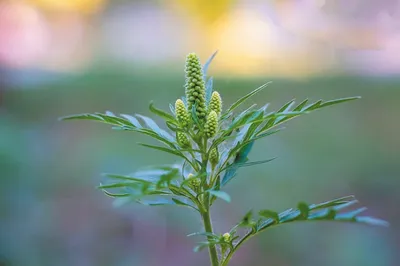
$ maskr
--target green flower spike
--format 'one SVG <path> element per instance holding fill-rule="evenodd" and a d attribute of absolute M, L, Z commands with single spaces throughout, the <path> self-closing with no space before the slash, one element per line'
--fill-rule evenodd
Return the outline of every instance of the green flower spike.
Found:
<path fill-rule="evenodd" d="M 179 122 L 184 128 L 188 128 L 188 127 L 190 123 L 190 117 L 188 112 L 184 103 L 181 99 L 178 99 L 175 103 L 175 107 L 176 117 Z"/>
<path fill-rule="evenodd" d="M 186 76 L 186 82 L 185 87 L 188 106 L 189 113 L 195 105 L 196 107 L 196 114 L 200 122 L 204 122 L 206 116 L 205 83 L 203 79 L 203 75 L 202 66 L 198 57 L 195 53 L 189 53 L 186 59 L 186 66 L 185 70 Z"/>
<path fill-rule="evenodd" d="M 176 138 L 178 143 L 181 148 L 187 148 L 191 147 L 191 144 L 188 138 L 185 133 L 181 132 L 177 132 L 176 134 Z"/>
<path fill-rule="evenodd" d="M 215 111 L 217 113 L 218 117 L 221 115 L 222 109 L 222 100 L 220 94 L 216 91 L 215 90 L 212 94 L 211 99 L 209 105 L 209 111 Z"/>
<path fill-rule="evenodd" d="M 213 148 L 210 152 L 209 159 L 210 162 L 213 169 L 214 169 L 217 164 L 218 164 L 219 160 L 219 153 L 217 148 Z"/>
<path fill-rule="evenodd" d="M 218 120 L 218 116 L 217 114 L 213 109 L 208 116 L 207 119 L 206 123 L 204 127 L 204 130 L 208 138 L 211 138 L 215 136 L 217 132 Z"/>

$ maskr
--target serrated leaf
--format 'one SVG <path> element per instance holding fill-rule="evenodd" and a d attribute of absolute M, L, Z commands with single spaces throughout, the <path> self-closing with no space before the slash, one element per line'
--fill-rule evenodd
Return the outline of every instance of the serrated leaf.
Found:
<path fill-rule="evenodd" d="M 208 69 L 213 59 L 214 59 L 218 52 L 218 50 L 216 50 L 208 59 L 204 65 L 203 68 L 203 79 L 206 80 Z"/>
<path fill-rule="evenodd" d="M 164 119 L 171 122 L 176 122 L 175 117 L 164 111 L 155 107 L 153 102 L 151 102 L 149 106 L 150 111 L 155 114 Z"/>
<path fill-rule="evenodd" d="M 226 192 L 213 190 L 208 190 L 207 192 L 212 195 L 216 196 L 216 197 L 221 199 L 227 202 L 230 202 L 231 201 L 231 197 Z"/>
<path fill-rule="evenodd" d="M 266 83 L 256 89 L 244 96 L 239 99 L 233 104 L 231 106 L 227 111 L 226 113 L 230 113 L 231 112 L 238 107 L 247 100 L 264 89 L 265 88 L 270 84 L 271 84 L 271 82 L 267 82 L 269 83 Z"/>

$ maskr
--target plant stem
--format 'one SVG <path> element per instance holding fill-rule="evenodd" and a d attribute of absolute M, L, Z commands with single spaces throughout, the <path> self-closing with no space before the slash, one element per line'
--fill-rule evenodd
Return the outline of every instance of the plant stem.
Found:
<path fill-rule="evenodd" d="M 205 211 L 207 212 L 202 213 L 202 217 L 204 225 L 205 231 L 205 232 L 209 233 L 213 233 L 213 231 L 210 214 L 209 210 Z M 211 264 L 213 266 L 219 266 L 219 263 L 217 251 L 215 245 L 210 245 L 209 248 L 209 252 Z M 208 200 L 209 198 L 207 194 L 206 198 L 208 202 Z"/>
<path fill-rule="evenodd" d="M 239 248 L 239 247 L 247 241 L 252 235 L 252 234 L 253 233 L 249 232 L 238 242 L 232 250 L 230 250 L 230 251 L 226 257 L 223 261 L 221 265 L 222 266 L 227 266 L 230 260 L 234 254 Z"/>

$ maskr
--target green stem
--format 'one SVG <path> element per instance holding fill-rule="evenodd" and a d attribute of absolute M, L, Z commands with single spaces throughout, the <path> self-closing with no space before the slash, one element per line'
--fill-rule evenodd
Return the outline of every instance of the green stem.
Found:
<path fill-rule="evenodd" d="M 249 240 L 252 235 L 253 237 L 252 231 L 248 233 L 235 245 L 235 247 L 234 248 L 230 250 L 230 251 L 226 257 L 221 264 L 221 266 L 227 266 L 230 260 L 234 254 L 239 248 L 242 244 L 243 244 L 248 240 Z"/>
<path fill-rule="evenodd" d="M 205 232 L 209 233 L 213 233 L 213 230 L 209 210 L 206 212 L 202 213 L 202 217 L 204 225 L 205 231 Z M 210 245 L 209 248 L 209 252 L 211 264 L 213 266 L 219 266 L 219 263 L 217 251 L 215 245 Z M 208 195 L 206 198 L 207 198 L 208 201 Z M 210 238 L 209 241 L 211 240 Z"/>

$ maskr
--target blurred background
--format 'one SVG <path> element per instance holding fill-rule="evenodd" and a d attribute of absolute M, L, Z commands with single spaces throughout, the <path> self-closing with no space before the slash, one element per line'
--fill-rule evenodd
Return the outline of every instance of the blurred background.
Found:
<path fill-rule="evenodd" d="M 183 94 L 185 54 L 197 52 L 204 62 L 217 48 L 219 52 L 209 71 L 214 77 L 215 88 L 223 95 L 226 105 L 267 81 L 274 84 L 247 104 L 272 102 L 271 108 L 277 108 L 293 98 L 301 100 L 308 97 L 313 100 L 360 95 L 362 100 L 322 110 L 290 122 L 286 131 L 258 142 L 250 159 L 255 160 L 279 156 L 272 164 L 241 169 L 238 177 L 225 189 L 234 198 L 231 204 L 221 202 L 215 205 L 213 214 L 217 231 L 223 233 L 240 219 L 250 208 L 282 210 L 296 205 L 301 200 L 312 203 L 353 194 L 368 208 L 367 214 L 388 220 L 392 225 L 389 229 L 343 224 L 294 224 L 271 229 L 243 246 L 231 265 L 318 266 L 400 266 L 400 192 L 400 126 L 398 118 L 400 114 L 400 1 L 394 0 L 174 0 L 167 1 L 136 0 L 2 0 L 0 4 L 0 230 L 0 265 L 29 266 L 58 266 L 209 265 L 207 252 L 191 253 L 197 239 L 187 239 L 186 234 L 202 230 L 198 217 L 183 207 L 154 208 L 132 205 L 118 209 L 112 208 L 112 201 L 95 188 L 104 172 L 127 174 L 144 165 L 174 163 L 176 159 L 135 145 L 146 138 L 132 133 L 111 131 L 107 126 L 88 122 L 58 122 L 56 118 L 69 114 L 110 110 L 117 113 L 149 115 L 148 104 L 151 100 L 164 109 Z"/>

